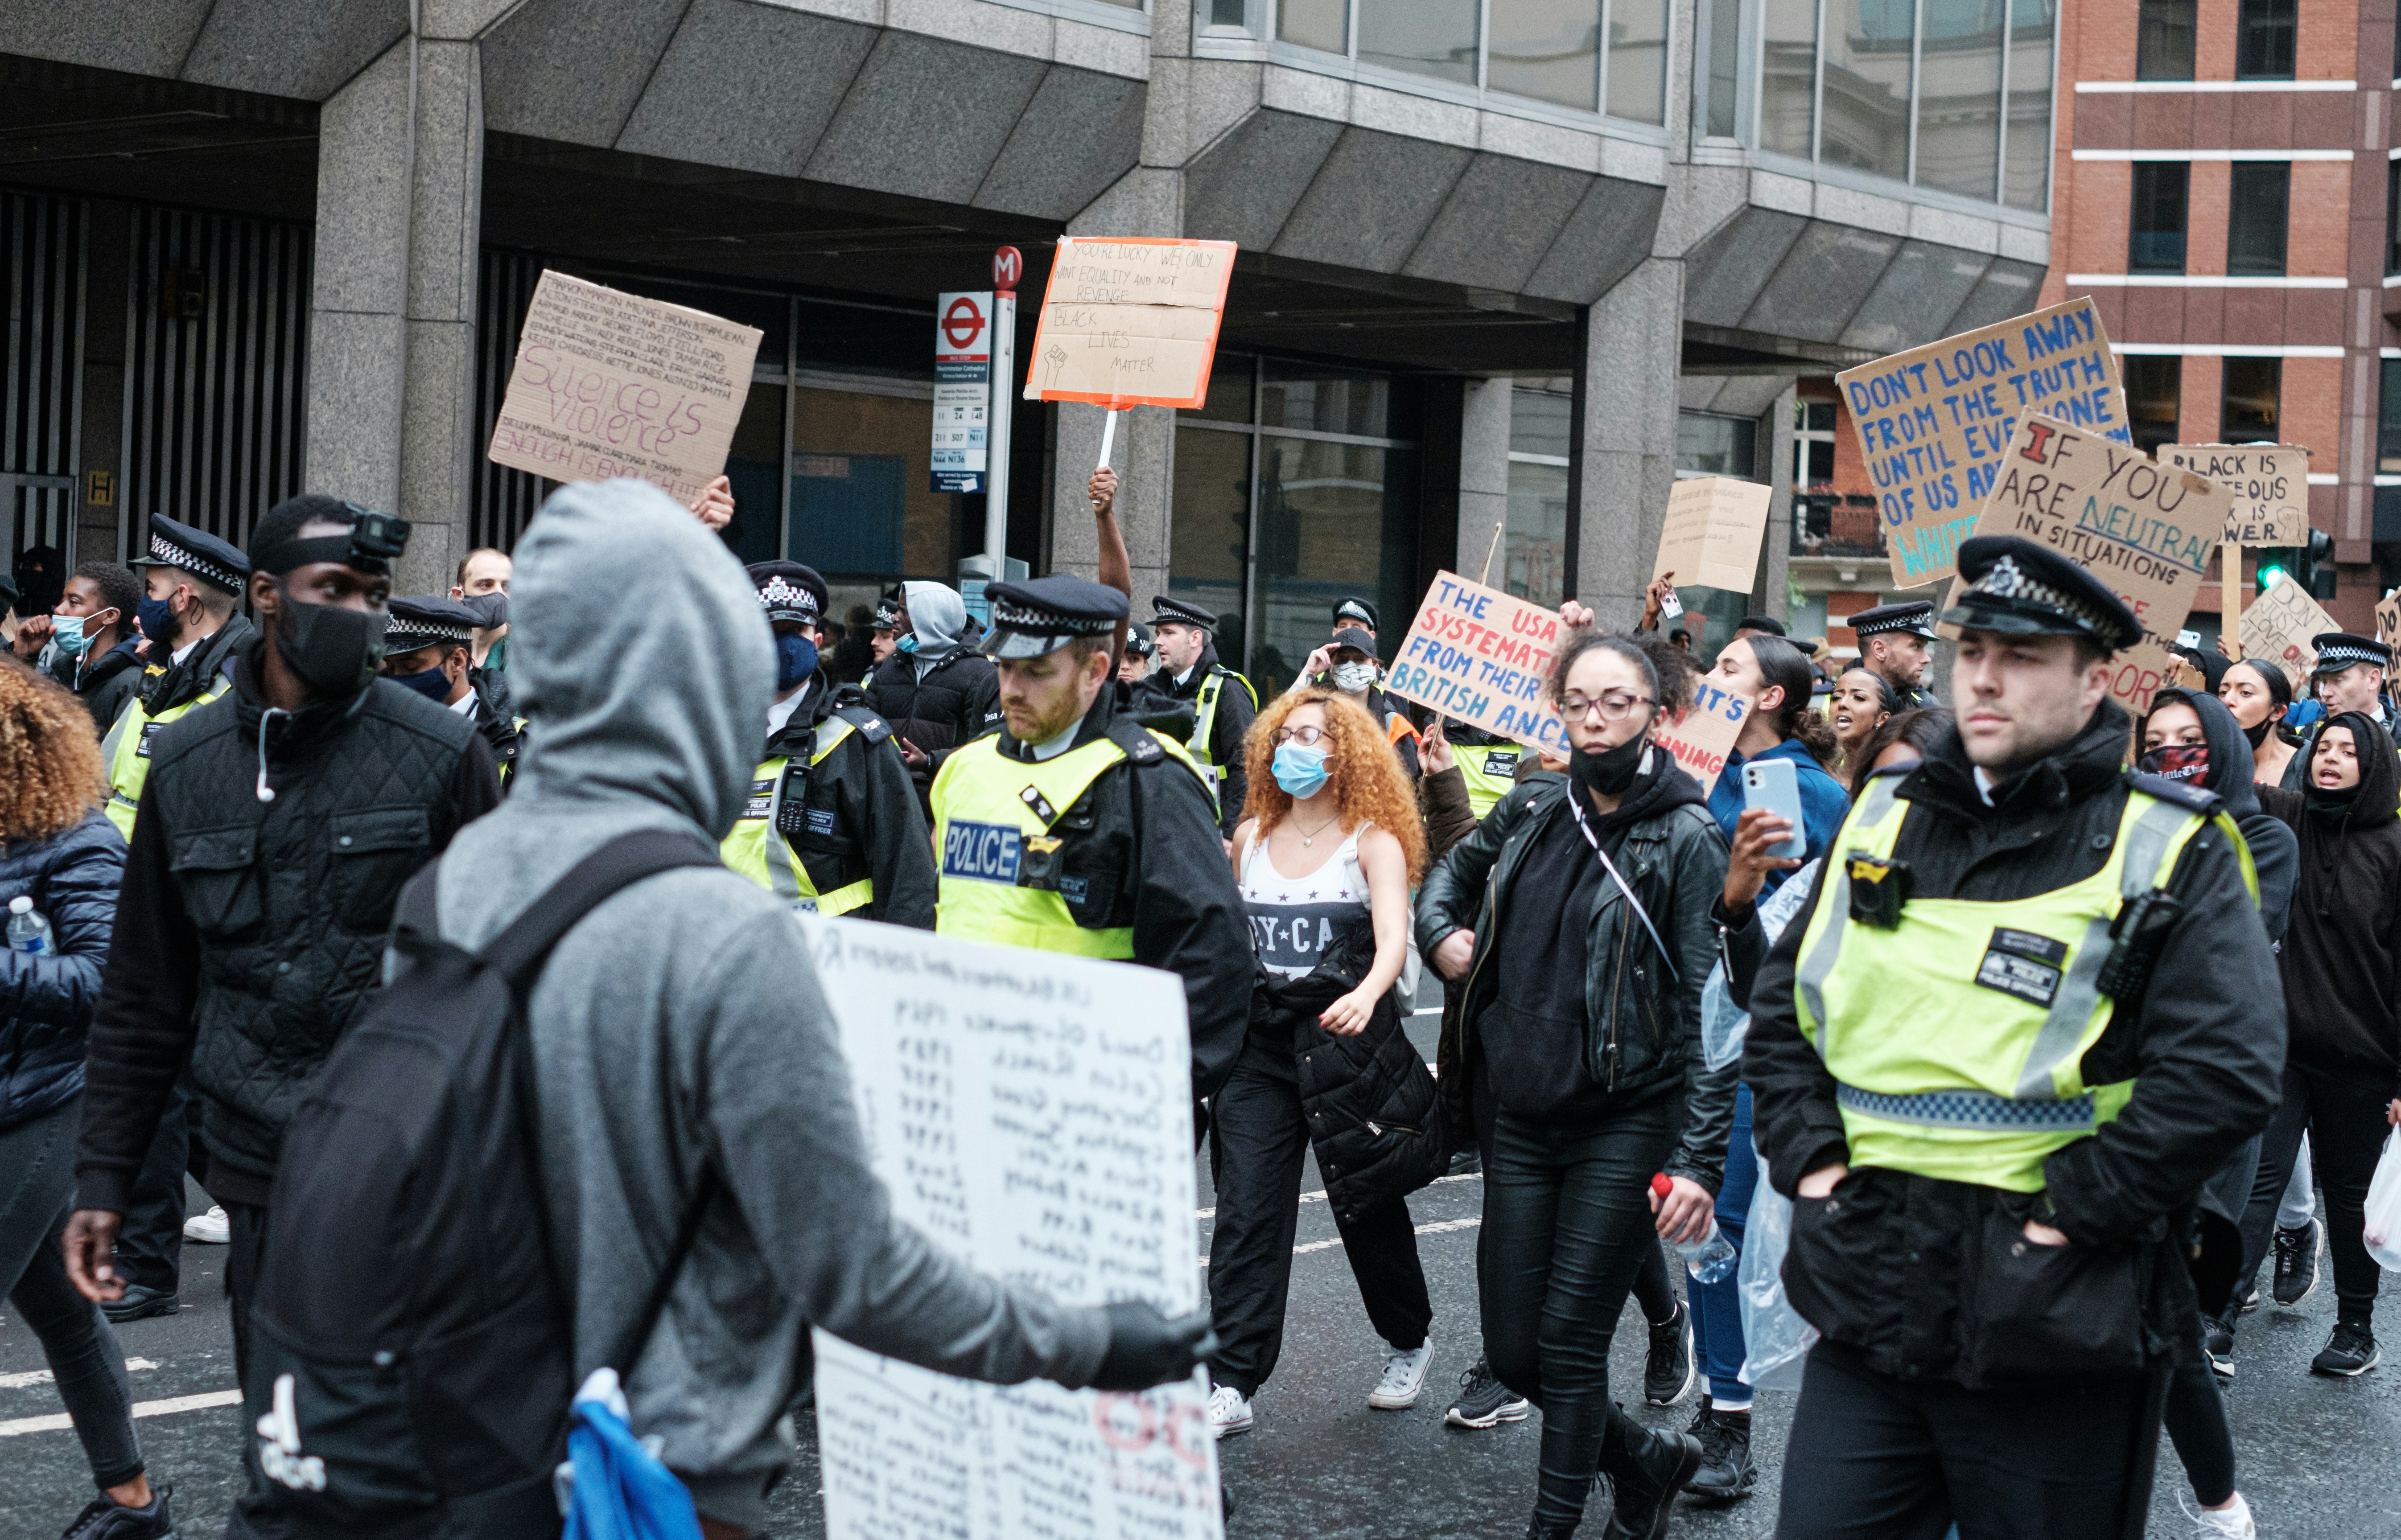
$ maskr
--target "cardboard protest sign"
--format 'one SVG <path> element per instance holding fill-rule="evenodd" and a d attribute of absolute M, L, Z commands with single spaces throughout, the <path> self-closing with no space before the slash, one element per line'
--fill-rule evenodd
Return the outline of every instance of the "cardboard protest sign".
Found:
<path fill-rule="evenodd" d="M 2234 497 L 2230 488 L 2193 472 L 2162 467 L 2132 447 L 2045 415 L 2021 417 L 1974 530 L 1974 535 L 2013 535 L 2051 547 L 2115 590 L 2145 628 L 2141 642 L 2120 654 L 2111 685 L 2112 697 L 2139 715 L 2174 667 L 2173 641 L 2188 614 Z"/>
<path fill-rule="evenodd" d="M 2307 543 L 2309 528 L 2307 467 L 2311 451 L 2297 445 L 2167 444 L 2157 452 L 2161 463 L 2194 471 L 2228 484 L 2237 496 L 2221 541 L 2237 546 L 2298 546 Z"/>
<path fill-rule="evenodd" d="M 1663 720 L 1653 733 L 1653 743 L 1667 749 L 1698 783 L 1707 797 L 1723 770 L 1749 710 L 1749 702 L 1715 686 L 1705 676 L 1696 684 L 1696 703 L 1678 720 Z"/>
<path fill-rule="evenodd" d="M 1672 486 L 1652 578 L 1672 573 L 1679 585 L 1696 585 L 1747 593 L 1752 589 L 1773 491 L 1764 484 L 1724 476 L 1679 478 Z"/>
<path fill-rule="evenodd" d="M 2000 475 L 2000 464 L 2022 418 L 2042 413 L 2084 434 L 2132 444 L 2120 371 L 2092 300 L 2088 296 L 1881 359 L 1837 375 L 1859 447 L 1877 488 L 1879 527 L 1887 544 L 1894 583 L 1902 589 L 1926 585 L 1955 574 L 1958 543 L 1980 527 L 1978 510 Z"/>
<path fill-rule="evenodd" d="M 748 390 L 761 332 L 694 309 L 625 293 L 545 269 L 528 311 L 488 453 L 491 461 L 566 483 L 632 477 L 651 481 L 684 505 L 696 501 L 705 484 L 720 473 Z"/>
<path fill-rule="evenodd" d="M 869 1157 L 896 1215 L 972 1268 L 1085 1307 L 1137 1298 L 1175 1317 L 1204 1307 L 1192 1218 L 1196 1203 L 1185 995 L 1173 974 L 862 921 L 797 917 L 834 1018 Z M 818 1330 L 814 1338 L 826 1536 L 830 1540 L 1026 1540 L 1066 1533 L 1220 1540 L 1223 1521 L 1205 1378 L 1195 1376 L 1136 1395 L 1069 1390 L 1039 1379 L 1010 1387 L 970 1383 L 879 1356 Z"/>
<path fill-rule="evenodd" d="M 1046 291 L 1023 393 L 1026 399 L 1080 402 L 1116 409 L 1134 405 L 1196 409 L 1203 404 L 1236 249 L 1235 242 L 1140 238 L 1061 238 Z"/>
<path fill-rule="evenodd" d="M 2401 589 L 2390 593 L 2376 606 L 2377 638 L 2389 647 L 2401 640 Z"/>
<path fill-rule="evenodd" d="M 2300 584 L 2288 579 L 2274 583 L 2243 611 L 2243 654 L 2247 658 L 2274 661 L 2285 669 L 2298 695 L 2306 694 L 2309 673 L 2317 660 L 2312 637 L 2343 629 Z"/>
<path fill-rule="evenodd" d="M 1561 629 L 1557 612 L 1443 570 L 1424 596 L 1381 687 L 1385 691 L 1506 738 L 1557 753 L 1566 753 L 1563 723 L 1545 697 L 1544 688 Z"/>

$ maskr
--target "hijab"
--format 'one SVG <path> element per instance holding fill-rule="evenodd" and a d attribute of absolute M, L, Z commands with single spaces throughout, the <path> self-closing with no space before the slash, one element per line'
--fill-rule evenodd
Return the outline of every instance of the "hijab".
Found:
<path fill-rule="evenodd" d="M 2299 844 L 2291 826 L 2264 811 L 2256 793 L 2254 758 L 2248 736 L 2216 695 L 2175 687 L 2155 691 L 2150 714 L 2172 702 L 2188 705 L 2199 716 L 2207 751 L 2207 767 L 2197 785 L 2218 796 L 2249 848 L 2258 883 L 2260 915 L 2271 939 L 2282 937 L 2298 877 Z M 2147 729 L 2151 716 L 2147 715 L 2142 725 Z"/>

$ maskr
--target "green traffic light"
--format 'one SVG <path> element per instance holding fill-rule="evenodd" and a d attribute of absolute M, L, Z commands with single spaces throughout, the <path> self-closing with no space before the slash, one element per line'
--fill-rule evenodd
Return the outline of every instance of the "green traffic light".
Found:
<path fill-rule="evenodd" d="M 2257 572 L 2257 580 L 2259 588 L 2263 591 L 2284 579 L 2286 573 L 2281 566 L 2262 566 Z"/>

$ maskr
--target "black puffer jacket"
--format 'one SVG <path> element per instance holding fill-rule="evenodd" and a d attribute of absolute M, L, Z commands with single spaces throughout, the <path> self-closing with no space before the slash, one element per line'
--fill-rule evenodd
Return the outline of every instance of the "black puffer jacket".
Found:
<path fill-rule="evenodd" d="M 104 814 L 95 810 L 75 825 L 46 840 L 0 846 L 0 906 L 24 893 L 50 924 L 55 950 L 47 956 L 0 950 L 0 1131 L 66 1103 L 83 1089 L 87 1036 L 100 991 L 101 966 L 108 947 L 125 854 L 125 844 Z"/>
<path fill-rule="evenodd" d="M 100 733 L 105 734 L 128 702 L 135 697 L 143 678 L 142 663 L 133 651 L 134 640 L 130 637 L 96 658 L 87 660 L 60 657 L 52 665 L 51 675 L 83 701 Z"/>
<path fill-rule="evenodd" d="M 930 790 L 932 780 L 951 750 L 1001 725 L 996 669 L 990 661 L 967 648 L 957 647 L 919 675 L 914 654 L 896 652 L 874 670 L 863 690 L 869 704 L 895 728 L 897 736 L 925 752 L 929 762 L 909 768 L 922 811 L 931 821 Z"/>
<path fill-rule="evenodd" d="M 1447 1167 L 1448 1152 L 1434 1078 L 1406 1033 L 1395 991 L 1385 991 L 1363 1032 L 1343 1037 L 1327 1032 L 1318 1022 L 1323 1010 L 1355 988 L 1373 967 L 1375 946 L 1372 921 L 1362 917 L 1328 947 L 1310 974 L 1287 980 L 1261 972 L 1253 1002 L 1251 1035 L 1277 1046 L 1290 1044 L 1300 1097 L 1329 1201 L 1347 1221 L 1376 1202 L 1405 1196 L 1428 1184 Z"/>

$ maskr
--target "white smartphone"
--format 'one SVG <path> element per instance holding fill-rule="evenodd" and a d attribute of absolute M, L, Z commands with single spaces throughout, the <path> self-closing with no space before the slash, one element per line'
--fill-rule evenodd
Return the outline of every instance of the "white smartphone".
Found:
<path fill-rule="evenodd" d="M 1684 613 L 1684 608 L 1675 592 L 1671 589 L 1663 595 L 1661 605 L 1661 615 L 1670 620 L 1681 619 Z"/>
<path fill-rule="evenodd" d="M 1790 759 L 1772 759 L 1744 763 L 1742 772 L 1746 809 L 1761 807 L 1790 822 L 1792 833 L 1787 839 L 1768 849 L 1771 855 L 1797 859 L 1804 857 L 1807 847 L 1802 807 L 1797 787 L 1797 769 Z"/>

